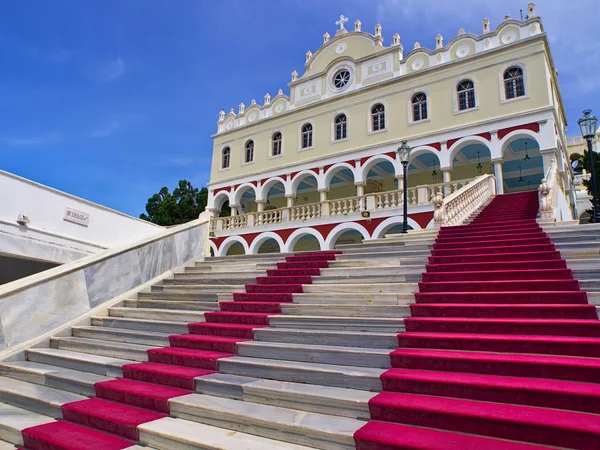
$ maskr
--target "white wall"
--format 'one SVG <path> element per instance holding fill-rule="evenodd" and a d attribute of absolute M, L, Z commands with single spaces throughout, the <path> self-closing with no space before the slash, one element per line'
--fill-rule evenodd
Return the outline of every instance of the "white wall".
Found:
<path fill-rule="evenodd" d="M 112 247 L 121 246 L 160 233 L 164 228 L 26 179 L 0 170 L 0 252 L 49 261 L 65 262 Z M 87 226 L 65 220 L 66 209 L 82 212 L 87 218 Z M 20 214 L 28 215 L 30 222 L 25 227 L 15 222 Z"/>

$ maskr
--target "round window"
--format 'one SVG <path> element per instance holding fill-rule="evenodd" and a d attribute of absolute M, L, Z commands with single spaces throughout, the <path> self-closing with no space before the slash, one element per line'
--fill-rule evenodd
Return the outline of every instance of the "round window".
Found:
<path fill-rule="evenodd" d="M 333 78 L 333 84 L 335 88 L 340 89 L 341 89 L 347 86 L 350 81 L 351 76 L 350 72 L 346 69 L 342 69 L 337 72 L 336 73 Z"/>

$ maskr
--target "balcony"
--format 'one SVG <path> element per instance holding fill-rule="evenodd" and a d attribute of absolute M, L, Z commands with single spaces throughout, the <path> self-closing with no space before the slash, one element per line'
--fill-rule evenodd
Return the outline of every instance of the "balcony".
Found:
<path fill-rule="evenodd" d="M 321 202 L 294 206 L 217 218 L 211 220 L 210 231 L 213 236 L 221 236 L 234 234 L 238 232 L 246 232 L 257 227 L 266 228 L 288 223 L 292 226 L 304 226 L 306 222 L 318 222 L 325 219 L 336 219 L 341 222 L 361 219 L 361 213 L 366 210 L 375 217 L 383 217 L 400 214 L 403 207 L 403 194 L 402 189 L 344 198 L 328 200 Z M 413 187 L 407 190 L 408 206 L 415 212 L 433 211 L 433 198 L 439 193 L 446 198 L 471 182 L 476 178 L 471 178 L 443 183 Z"/>

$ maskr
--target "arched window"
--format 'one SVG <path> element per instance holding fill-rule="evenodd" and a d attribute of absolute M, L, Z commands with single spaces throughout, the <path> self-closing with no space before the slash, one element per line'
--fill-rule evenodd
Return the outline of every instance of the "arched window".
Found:
<path fill-rule="evenodd" d="M 427 103 L 427 97 L 425 93 L 418 93 L 413 96 L 411 101 L 412 105 L 413 117 L 413 121 L 417 121 L 424 120 L 428 118 Z"/>
<path fill-rule="evenodd" d="M 372 125 L 372 131 L 377 131 L 385 129 L 385 107 L 381 104 L 377 104 L 372 107 L 371 111 Z"/>
<path fill-rule="evenodd" d="M 302 128 L 302 148 L 307 148 L 312 147 L 313 143 L 313 128 L 311 124 L 305 124 Z"/>
<path fill-rule="evenodd" d="M 230 164 L 230 149 L 229 147 L 225 147 L 222 151 L 222 169 L 229 168 Z"/>
<path fill-rule="evenodd" d="M 248 163 L 253 161 L 254 151 L 254 141 L 250 140 L 246 142 L 245 147 L 245 162 Z"/>
<path fill-rule="evenodd" d="M 339 114 L 335 119 L 335 140 L 339 140 L 347 138 L 347 119 L 345 114 Z"/>
<path fill-rule="evenodd" d="M 282 133 L 278 132 L 272 135 L 272 156 L 277 156 L 281 155 L 282 149 Z"/>
<path fill-rule="evenodd" d="M 457 88 L 458 102 L 458 106 L 459 110 L 467 110 L 475 107 L 475 98 L 474 83 L 469 80 L 465 80 L 459 84 Z"/>
<path fill-rule="evenodd" d="M 504 72 L 504 76 L 505 98 L 510 99 L 520 97 L 525 95 L 524 81 L 523 74 L 523 69 L 516 67 L 511 67 Z"/>

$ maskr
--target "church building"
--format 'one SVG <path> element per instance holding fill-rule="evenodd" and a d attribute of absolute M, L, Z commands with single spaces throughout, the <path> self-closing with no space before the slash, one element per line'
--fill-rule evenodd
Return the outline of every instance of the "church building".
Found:
<path fill-rule="evenodd" d="M 220 111 L 214 142 L 210 184 L 211 251 L 215 256 L 332 249 L 336 244 L 383 238 L 400 230 L 403 220 L 403 167 L 398 149 L 405 140 L 411 149 L 407 172 L 408 225 L 412 229 L 433 228 L 436 198 L 445 199 L 487 175 L 496 194 L 539 189 L 543 179 L 557 180 L 559 196 L 551 199 L 561 205 L 558 220 L 572 220 L 572 174 L 567 153 L 564 109 L 548 40 L 533 3 L 528 5 L 527 15 L 522 21 L 507 17 L 494 29 L 488 18 L 483 20 L 478 34 L 461 29 L 450 41 L 437 34 L 431 49 L 417 41 L 408 50 L 397 32 L 388 41 L 378 23 L 369 33 L 357 19 L 351 28 L 346 17 L 340 16 L 334 36 L 324 33 L 322 47 L 306 53 L 304 73 L 292 72 L 288 92 L 280 89 L 276 96 L 266 94 L 261 105 L 255 99 L 228 112 Z"/>

